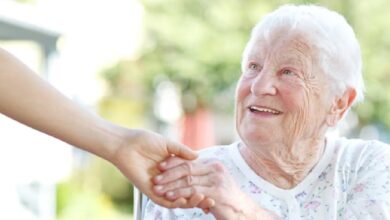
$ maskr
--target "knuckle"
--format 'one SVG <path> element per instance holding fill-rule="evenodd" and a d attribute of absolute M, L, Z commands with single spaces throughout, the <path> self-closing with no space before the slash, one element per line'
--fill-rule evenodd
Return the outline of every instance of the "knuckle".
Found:
<path fill-rule="evenodd" d="M 193 182 L 193 177 L 190 175 L 186 177 L 186 182 L 188 186 L 191 186 Z"/>
<path fill-rule="evenodd" d="M 182 187 L 184 185 L 183 180 L 180 179 L 180 180 L 169 183 L 168 188 L 169 190 L 174 189 L 176 189 Z"/>
<path fill-rule="evenodd" d="M 225 171 L 225 167 L 224 166 L 221 162 L 217 161 L 216 161 L 211 164 L 211 165 L 214 171 L 220 173 L 218 172 L 223 172 Z"/>
<path fill-rule="evenodd" d="M 167 160 L 166 158 L 166 162 L 165 160 L 166 164 L 171 165 L 171 164 L 175 164 L 176 160 L 175 162 L 175 157 L 174 156 L 170 156 Z"/>
<path fill-rule="evenodd" d="M 179 164 L 185 161 L 179 157 L 175 156 L 171 156 L 168 160 L 169 160 L 169 163 L 174 164 Z"/>
<path fill-rule="evenodd" d="M 183 169 L 186 170 L 190 175 L 191 173 L 191 172 L 193 168 L 193 167 L 192 163 L 188 162 L 184 162 L 182 165 Z"/>
<path fill-rule="evenodd" d="M 193 186 L 191 187 L 190 188 L 191 195 L 193 195 L 197 193 L 197 189 Z"/>

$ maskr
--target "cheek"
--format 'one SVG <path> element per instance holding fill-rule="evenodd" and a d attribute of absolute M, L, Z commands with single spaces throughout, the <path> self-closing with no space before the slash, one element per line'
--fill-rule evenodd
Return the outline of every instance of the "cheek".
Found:
<path fill-rule="evenodd" d="M 284 89 L 280 89 L 280 93 L 283 100 L 284 106 L 288 112 L 304 111 L 307 101 L 307 97 L 305 93 L 305 91 L 302 87 L 294 86 L 286 86 L 282 88 Z"/>
<path fill-rule="evenodd" d="M 241 121 L 240 119 L 241 117 L 244 105 L 243 103 L 247 93 L 245 85 L 243 85 L 241 78 L 238 83 L 236 88 L 235 99 L 235 120 L 237 130 Z"/>
<path fill-rule="evenodd" d="M 298 137 L 298 139 L 305 135 L 310 126 L 311 122 L 313 122 L 311 117 L 313 116 L 310 110 L 309 98 L 305 90 L 303 88 L 299 89 L 295 89 L 293 93 L 288 93 L 283 97 L 286 110 L 287 110 L 288 114 L 287 114 L 283 124 L 284 128 L 287 132 L 286 139 L 290 142 L 294 142 Z"/>
<path fill-rule="evenodd" d="M 236 90 L 235 99 L 235 126 L 238 133 L 241 137 L 242 132 L 247 128 L 243 127 L 244 122 L 243 121 L 246 108 L 245 104 L 245 100 L 250 94 L 250 84 L 249 80 L 246 80 L 241 78 L 238 82 Z"/>
<path fill-rule="evenodd" d="M 250 82 L 249 84 L 248 80 L 242 79 L 240 79 L 237 85 L 236 92 L 236 102 L 237 104 L 242 102 L 245 98 L 246 97 L 249 95 L 250 91 Z"/>
<path fill-rule="evenodd" d="M 308 95 L 306 90 L 302 87 L 296 87 L 291 91 L 283 93 L 284 94 L 283 98 L 283 102 L 288 113 L 287 121 L 286 122 L 290 128 L 290 129 L 294 130 L 294 134 L 297 135 L 302 132 L 307 123 L 310 123 L 311 119 L 313 115 L 310 107 L 312 107 L 310 104 L 310 98 Z"/>

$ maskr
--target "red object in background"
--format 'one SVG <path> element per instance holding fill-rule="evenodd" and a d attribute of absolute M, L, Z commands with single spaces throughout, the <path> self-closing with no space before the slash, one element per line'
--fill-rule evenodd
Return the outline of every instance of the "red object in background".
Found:
<path fill-rule="evenodd" d="M 194 113 L 186 114 L 182 118 L 179 123 L 180 135 L 180 141 L 184 144 L 190 147 L 195 150 L 197 150 L 211 146 L 215 144 L 215 136 L 213 118 L 212 113 L 208 109 L 200 108 L 202 109 L 197 109 Z"/>

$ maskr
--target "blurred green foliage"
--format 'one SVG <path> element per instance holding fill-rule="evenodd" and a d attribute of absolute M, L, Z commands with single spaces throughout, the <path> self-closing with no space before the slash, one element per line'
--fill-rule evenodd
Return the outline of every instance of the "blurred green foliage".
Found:
<path fill-rule="evenodd" d="M 100 100 L 99 107 L 99 114 L 105 118 L 117 124 L 130 127 L 136 127 L 141 126 L 144 122 L 143 118 L 146 106 L 147 100 L 145 100 L 145 85 L 144 77 L 141 73 L 143 71 L 136 62 L 128 61 L 120 61 L 113 66 L 102 71 L 100 75 L 104 78 L 108 85 L 108 91 L 105 97 Z"/>
<path fill-rule="evenodd" d="M 145 8 L 144 41 L 137 57 L 132 60 L 122 60 L 115 65 L 102 71 L 101 76 L 106 80 L 109 89 L 107 95 L 100 103 L 100 114 L 112 121 L 127 126 L 137 126 L 144 123 L 150 112 L 156 83 L 168 79 L 174 82 L 182 93 L 185 111 L 190 112 L 201 106 L 211 108 L 215 111 L 233 112 L 235 82 L 239 78 L 241 55 L 251 29 L 263 15 L 284 3 L 317 3 L 342 13 L 353 27 L 361 44 L 363 57 L 364 75 L 367 90 L 366 100 L 355 109 L 358 114 L 361 126 L 372 123 L 381 122 L 390 130 L 390 38 L 390 2 L 386 0 L 364 0 L 360 1 L 344 0 L 291 1 L 275 0 L 266 1 L 250 0 L 201 0 L 197 1 L 179 0 L 141 0 Z M 123 207 L 129 212 L 131 202 L 131 187 L 126 179 L 121 176 L 115 168 L 101 162 L 92 162 L 92 166 L 80 171 L 68 182 L 59 185 L 58 198 L 58 211 L 62 219 L 98 219 L 105 215 L 102 207 Z M 80 214 L 85 212 L 85 216 L 72 216 L 69 209 L 78 209 Z M 195 99 L 195 105 L 185 101 Z"/>
<path fill-rule="evenodd" d="M 37 2 L 37 0 L 14 0 L 17 2 L 25 4 L 36 4 Z"/>
<path fill-rule="evenodd" d="M 130 219 L 132 211 L 133 197 L 133 189 L 126 178 L 115 168 L 109 163 L 99 158 L 93 157 L 88 160 L 86 166 L 75 167 L 74 173 L 71 178 L 57 185 L 57 194 L 56 198 L 57 210 L 57 215 L 59 220 L 72 220 L 99 219 L 104 220 L 113 219 L 117 220 L 126 219 Z"/>
<path fill-rule="evenodd" d="M 126 71 L 120 71 L 115 67 L 109 70 L 110 74 L 105 74 L 105 78 L 109 81 L 114 90 L 128 85 L 119 82 L 111 83 L 119 78 L 128 75 L 136 75 L 143 84 L 146 93 L 145 97 L 152 97 L 157 81 L 168 79 L 173 81 L 182 92 L 184 109 L 188 112 L 200 106 L 205 106 L 220 111 L 232 112 L 233 106 L 235 84 L 239 76 L 241 55 L 246 42 L 249 38 L 250 30 L 264 14 L 285 3 L 313 3 L 322 5 L 337 11 L 344 15 L 348 21 L 353 27 L 361 44 L 363 56 L 364 76 L 367 90 L 365 102 L 359 105 L 356 109 L 362 126 L 374 122 L 380 122 L 390 129 L 390 93 L 389 89 L 390 73 L 390 64 L 388 60 L 390 56 L 390 2 L 386 0 L 365 0 L 361 1 L 343 0 L 330 0 L 294 1 L 220 0 L 211 1 L 203 0 L 195 1 L 179 0 L 142 0 L 145 10 L 145 38 L 137 59 L 122 65 L 129 65 Z M 192 99 L 196 99 L 196 104 L 185 102 Z M 144 104 L 151 104 L 147 100 Z"/>
<path fill-rule="evenodd" d="M 145 0 L 143 3 L 146 11 L 145 20 L 145 38 L 138 59 L 127 64 L 132 65 L 132 69 L 142 76 L 145 87 L 148 93 L 147 97 L 153 97 L 154 89 L 157 83 L 162 80 L 168 79 L 174 82 L 181 91 L 184 98 L 183 104 L 185 111 L 189 112 L 198 107 L 212 105 L 219 108 L 232 110 L 233 100 L 234 82 L 239 78 L 241 52 L 247 40 L 250 29 L 260 15 L 270 10 L 268 3 L 259 4 L 254 1 L 247 1 L 243 6 L 242 1 L 185 1 L 169 0 L 165 1 Z M 106 73 L 105 77 L 112 86 L 116 78 L 132 72 L 116 72 L 114 77 Z M 218 99 L 219 96 L 225 96 L 230 99 Z M 195 100 L 195 104 L 191 103 L 184 100 Z M 112 68 L 106 72 L 113 72 Z M 244 10 L 236 10 L 241 7 Z M 115 90 L 119 90 L 114 85 Z"/>
<path fill-rule="evenodd" d="M 196 105 L 187 105 L 183 102 L 184 107 L 186 111 L 191 111 L 200 106 L 209 106 L 216 101 L 215 97 L 230 90 L 240 73 L 240 64 L 241 52 L 248 38 L 248 34 L 253 23 L 258 19 L 259 11 L 254 10 L 256 1 L 238 1 L 179 1 L 173 0 L 165 1 L 143 0 L 147 12 L 145 18 L 146 37 L 139 61 L 144 67 L 144 74 L 150 78 L 149 82 L 154 82 L 155 77 L 171 79 L 181 90 L 185 99 L 192 95 L 196 100 Z M 267 4 L 260 4 L 257 8 L 264 13 L 267 9 Z M 216 103 L 221 105 L 229 106 L 232 104 Z M 149 84 L 149 88 L 153 89 L 153 84 Z M 243 10 L 236 10 L 244 6 Z"/>
<path fill-rule="evenodd" d="M 362 124 L 368 124 L 374 122 L 381 122 L 390 130 L 390 50 L 390 2 L 385 0 L 376 0 L 374 1 L 363 1 L 358 4 L 354 5 L 354 27 L 362 46 L 363 56 L 363 63 L 366 86 L 366 100 L 357 109 Z"/>

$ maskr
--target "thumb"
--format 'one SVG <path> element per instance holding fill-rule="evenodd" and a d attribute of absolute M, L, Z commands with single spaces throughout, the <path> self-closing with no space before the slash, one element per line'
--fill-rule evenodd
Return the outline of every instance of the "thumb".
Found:
<path fill-rule="evenodd" d="M 169 140 L 167 142 L 167 146 L 168 152 L 169 154 L 173 154 L 184 159 L 192 160 L 197 158 L 198 154 L 197 153 L 186 146 L 182 144 Z"/>

